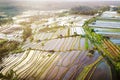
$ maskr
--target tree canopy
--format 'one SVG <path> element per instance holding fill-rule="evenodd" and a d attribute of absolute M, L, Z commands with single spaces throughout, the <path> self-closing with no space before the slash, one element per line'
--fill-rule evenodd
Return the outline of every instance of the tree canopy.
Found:
<path fill-rule="evenodd" d="M 77 7 L 71 8 L 70 13 L 73 14 L 78 14 L 89 15 L 93 15 L 97 13 L 99 12 L 97 11 L 102 11 L 109 10 L 109 7 L 107 6 L 96 6 L 92 7 L 86 6 L 79 6 Z"/>

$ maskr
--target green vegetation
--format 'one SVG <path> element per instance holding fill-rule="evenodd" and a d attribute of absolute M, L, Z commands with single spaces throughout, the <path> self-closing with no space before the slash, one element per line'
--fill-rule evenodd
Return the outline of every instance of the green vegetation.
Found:
<path fill-rule="evenodd" d="M 85 49 L 88 50 L 89 49 L 88 38 L 86 36 L 85 41 Z"/>
<path fill-rule="evenodd" d="M 116 72 L 117 72 L 118 80 L 120 77 L 120 62 L 119 62 L 115 64 Z"/>
<path fill-rule="evenodd" d="M 0 27 L 3 27 L 1 26 L 6 25 L 13 24 L 13 19 L 10 17 L 2 17 L 1 15 L 0 20 Z"/>
<path fill-rule="evenodd" d="M 24 51 L 19 45 L 18 48 L 10 52 L 13 54 L 18 53 L 20 53 Z"/>
<path fill-rule="evenodd" d="M 23 36 L 23 40 L 26 41 L 26 39 L 32 35 L 32 28 L 31 30 L 30 26 L 25 26 L 27 27 L 23 28 L 24 29 Z"/>
<path fill-rule="evenodd" d="M 90 24 L 95 21 L 96 21 L 96 18 L 93 18 L 85 22 L 84 26 L 83 26 L 86 33 L 89 39 L 92 43 L 98 47 L 98 50 L 99 48 L 101 52 L 102 51 L 106 54 L 103 54 L 110 58 L 114 61 L 119 61 L 119 56 L 120 58 L 119 51 L 118 47 L 111 42 L 107 39 L 101 35 L 97 34 L 89 27 L 88 28 L 88 24 Z"/>
<path fill-rule="evenodd" d="M 4 41 L 3 43 L 3 40 L 1 44 L 0 42 L 0 53 L 4 53 L 12 50 L 16 48 L 18 48 L 16 47 L 20 44 L 18 42 L 12 41 Z"/>
<path fill-rule="evenodd" d="M 120 10 L 117 10 L 118 13 L 120 13 Z"/>
<path fill-rule="evenodd" d="M 30 26 L 30 23 L 32 22 L 23 22 L 19 24 L 23 26 L 23 31 L 24 29 L 23 34 L 22 38 L 23 36 L 23 41 L 26 41 L 27 38 L 30 37 L 31 42 L 33 39 L 31 35 L 32 35 L 32 30 Z"/>
<path fill-rule="evenodd" d="M 35 39 L 34 38 L 33 36 L 30 36 L 30 40 L 31 42 Z"/>
<path fill-rule="evenodd" d="M 114 45 L 111 41 L 110 42 L 108 38 L 104 37 L 101 35 L 95 33 L 88 25 L 95 21 L 96 21 L 97 17 L 99 17 L 98 15 L 96 18 L 94 17 L 89 20 L 85 22 L 84 26 L 83 26 L 87 36 L 92 43 L 96 46 L 99 51 L 101 51 L 103 57 L 107 57 L 107 61 L 111 63 L 111 66 L 112 64 L 115 68 L 118 76 L 120 75 L 120 61 L 119 63 L 120 59 L 120 48 L 116 45 Z"/>
<path fill-rule="evenodd" d="M 5 69 L 3 69 L 4 72 L 2 73 L 8 72 L 5 75 L 1 73 L 0 74 L 0 78 L 2 78 L 4 80 L 19 80 L 18 75 L 17 77 L 15 70 L 16 72 L 17 70 L 17 74 L 22 78 L 25 78 L 29 80 L 29 78 L 33 77 L 37 80 L 41 78 L 39 77 L 45 78 L 43 77 L 48 75 L 47 74 L 48 70 L 50 72 L 58 72 L 65 71 L 62 73 L 57 75 L 55 74 L 58 77 L 53 79 L 63 79 L 62 77 L 68 73 L 70 76 L 70 78 L 75 76 L 77 79 L 78 80 L 85 80 L 85 78 L 89 75 L 90 78 L 96 70 L 100 69 L 100 68 L 96 66 L 102 60 L 106 60 L 102 58 L 105 56 L 102 56 L 95 58 L 97 59 L 93 58 L 91 63 L 90 61 L 89 64 L 86 60 L 91 61 L 87 58 L 86 59 L 86 55 L 87 51 L 89 54 L 87 55 L 90 57 L 95 56 L 92 54 L 96 54 L 95 50 L 91 48 L 88 52 L 89 47 L 89 40 L 95 45 L 95 49 L 97 49 L 96 48 L 105 53 L 106 57 L 110 58 L 111 60 L 115 60 L 116 62 L 116 57 L 118 57 L 118 55 L 110 54 L 108 49 L 107 48 L 109 49 L 109 46 L 112 46 L 111 51 L 112 49 L 115 50 L 116 48 L 115 49 L 112 48 L 115 46 L 112 44 L 108 43 L 108 41 L 101 35 L 96 34 L 88 25 L 89 24 L 97 19 L 95 17 L 85 22 L 85 25 L 83 26 L 86 33 L 85 40 L 85 44 L 83 44 L 81 45 L 80 38 L 71 38 L 70 35 L 70 29 L 68 29 L 68 36 L 66 37 L 70 37 L 69 41 L 67 39 L 61 41 L 65 41 L 61 43 L 60 43 L 56 40 L 57 41 L 52 41 L 52 43 L 57 42 L 55 45 L 55 47 L 57 48 L 53 49 L 54 45 L 51 50 L 50 47 L 51 45 L 48 41 L 48 47 L 46 47 L 47 45 L 39 40 L 37 41 L 40 42 L 41 42 L 42 47 L 45 46 L 44 48 L 37 51 L 31 48 L 27 49 L 30 51 L 24 53 L 24 55 L 18 59 L 14 59 L 14 60 L 9 63 L 11 63 L 9 67 L 9 65 L 6 66 L 5 64 Z M 13 41 L 1 40 L 0 43 L 0 57 L 2 57 L 1 55 L 7 54 L 10 53 L 18 53 L 22 51 L 23 50 L 19 47 L 20 43 Z M 31 22 L 22 22 L 21 25 L 23 25 L 23 38 L 25 42 L 28 39 L 30 39 L 30 41 L 33 41 L 32 30 L 30 26 Z M 77 13 L 79 14 L 93 15 L 98 12 L 98 10 L 93 8 L 87 8 L 86 6 L 86 11 L 87 12 L 83 11 Z M 56 26 L 56 27 L 49 28 L 47 27 L 43 29 L 40 30 L 40 32 L 54 32 L 57 30 L 63 29 L 63 27 L 60 27 L 62 28 Z M 75 66 L 78 63 L 77 67 L 75 67 L 76 70 L 79 71 L 81 70 L 81 72 L 76 72 L 76 73 L 73 71 L 72 67 L 74 68 L 74 63 L 76 63 Z M 62 52 L 55 50 L 59 47 L 56 47 L 57 43 L 60 45 L 58 46 L 62 46 L 62 48 L 60 48 Z M 120 63 L 116 63 L 116 68 L 119 72 L 120 70 Z M 86 52 L 82 50 L 81 46 L 83 46 L 85 45 Z M 64 36 L 63 34 L 59 34 L 59 36 L 57 37 L 63 38 Z M 78 36 L 79 35 L 75 32 L 74 31 L 74 36 Z M 67 46 L 63 47 L 62 43 L 67 45 Z M 108 44 L 106 49 L 104 46 L 105 44 L 105 47 L 107 43 Z M 65 53 L 63 53 L 67 51 L 66 47 L 67 48 L 69 52 Z M 78 55 L 82 52 L 83 55 Z M 69 46 L 70 46 L 71 50 L 67 47 Z M 80 61 L 79 59 L 83 56 L 83 57 Z M 13 70 L 11 70 L 7 72 L 9 69 L 13 69 Z M 71 70 L 69 69 L 68 71 L 68 68 L 67 67 L 71 68 Z M 73 47 L 73 46 L 75 46 L 75 51 Z M 64 51 L 63 48 L 65 48 L 66 50 Z M 55 76 L 50 75 L 50 76 L 55 77 Z M 73 51 L 72 54 L 70 51 Z M 71 44 L 69 45 L 69 43 L 73 43 Z M 80 50 L 78 50 L 79 48 L 80 47 Z M 93 72 L 89 72 L 92 71 L 93 69 Z M 73 22 L 70 23 L 73 24 Z M 66 43 L 67 41 L 69 42 L 67 43 Z M 107 42 L 106 43 L 106 44 L 103 43 Z M 37 43 L 33 44 L 36 45 L 36 44 Z M 80 53 L 77 53 L 78 51 Z M 116 51 L 115 54 L 117 54 Z M 60 55 L 60 56 L 58 55 L 59 53 Z M 92 62 L 94 61 L 95 59 L 95 62 Z M 69 70 L 71 71 L 69 73 Z M 72 71 L 74 72 L 70 73 Z M 48 40 L 47 38 L 46 41 Z M 28 46 L 30 47 L 29 44 Z M 37 47 L 39 46 L 38 44 Z M 45 50 L 43 49 L 46 48 Z M 74 61 L 69 61 L 72 60 Z M 81 61 L 82 63 L 79 62 Z M 81 65 L 84 64 L 86 65 Z M 73 74 L 78 74 L 76 75 Z M 104 9 L 106 9 L 105 7 Z M 82 42 L 84 42 L 83 40 Z M 34 47 L 36 47 L 35 45 Z M 82 51 L 80 51 L 81 49 Z M 75 52 L 76 50 L 77 52 Z M 42 59 L 41 57 L 42 55 Z M 85 63 L 84 61 L 85 59 Z M 75 62 L 77 61 L 77 63 Z M 104 67 L 103 65 L 102 67 Z M 105 73 L 107 73 L 106 71 Z M 34 18 L 33 19 L 34 21 Z M 106 67 L 105 68 L 106 70 Z M 96 68 L 98 69 L 95 69 Z M 53 70 L 50 70 L 51 69 Z"/>
<path fill-rule="evenodd" d="M 70 28 L 68 28 L 68 36 L 70 36 Z"/>
<path fill-rule="evenodd" d="M 46 27 L 42 29 L 39 30 L 39 32 L 56 32 L 56 30 L 60 29 L 64 29 L 64 26 L 57 26 L 53 27 Z"/>
<path fill-rule="evenodd" d="M 0 79 L 3 80 L 20 80 L 17 75 L 15 71 L 11 70 L 4 75 L 1 73 L 0 74 Z"/>
<path fill-rule="evenodd" d="M 53 54 L 48 54 L 48 57 L 51 57 L 52 55 Z"/>
<path fill-rule="evenodd" d="M 100 60 L 104 58 L 101 56 L 93 63 L 89 64 L 89 65 L 84 67 L 83 71 L 79 74 L 76 80 L 85 80 L 85 79 L 91 70 L 96 66 L 97 66 L 98 63 L 99 65 Z M 91 77 L 91 76 L 90 75 L 90 77 Z"/>
<path fill-rule="evenodd" d="M 0 40 L 0 58 L 1 56 L 0 60 L 1 62 L 1 59 L 5 56 L 10 53 L 17 53 L 22 52 L 22 50 L 19 45 L 21 44 L 15 41 L 10 41 L 4 40 Z"/>
<path fill-rule="evenodd" d="M 40 44 L 43 46 L 46 44 L 42 43 Z"/>
<path fill-rule="evenodd" d="M 116 10 L 119 14 L 120 12 L 120 7 L 119 5 L 116 9 L 115 7 L 115 12 Z"/>
<path fill-rule="evenodd" d="M 6 40 L 2 39 L 4 40 L 0 40 L 0 45 L 4 44 L 4 43 L 8 41 Z"/>
<path fill-rule="evenodd" d="M 77 32 L 74 32 L 74 35 L 77 36 L 78 36 Z"/>
<path fill-rule="evenodd" d="M 70 10 L 70 13 L 73 14 L 78 14 L 89 15 L 93 15 L 99 12 L 100 11 L 110 10 L 109 9 L 109 7 L 107 6 L 96 6 L 92 7 L 86 6 L 78 6 L 80 7 L 75 7 Z"/>

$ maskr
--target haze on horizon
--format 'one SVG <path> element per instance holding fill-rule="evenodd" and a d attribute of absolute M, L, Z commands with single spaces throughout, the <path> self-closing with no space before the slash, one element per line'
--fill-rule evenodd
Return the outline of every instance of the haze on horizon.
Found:
<path fill-rule="evenodd" d="M 120 1 L 120 0 L 59 0 L 62 1 Z M 58 1 L 56 0 L 12 0 L 15 1 Z"/>
<path fill-rule="evenodd" d="M 0 0 L 0 2 L 3 1 L 1 2 L 10 1 L 38 1 L 36 2 L 41 1 L 49 1 L 62 2 L 72 2 L 70 1 L 75 2 L 80 2 L 93 1 L 120 1 L 120 0 L 59 0 L 61 1 L 57 0 Z"/>
<path fill-rule="evenodd" d="M 101 6 L 108 5 L 119 5 L 120 7 L 120 0 L 0 0 L 0 12 L 12 13 L 13 14 L 17 12 L 19 13 L 20 12 L 27 10 L 53 10 L 66 9 L 70 9 L 74 7 L 81 6 L 79 5 L 92 6 L 99 6 L 103 5 Z"/>

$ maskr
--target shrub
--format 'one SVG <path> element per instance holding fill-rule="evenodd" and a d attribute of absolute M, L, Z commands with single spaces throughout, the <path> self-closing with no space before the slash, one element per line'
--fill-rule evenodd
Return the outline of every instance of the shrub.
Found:
<path fill-rule="evenodd" d="M 1 73 L 0 74 L 0 78 L 3 80 L 20 80 L 17 75 L 15 71 L 11 70 L 9 71 L 4 75 Z"/>

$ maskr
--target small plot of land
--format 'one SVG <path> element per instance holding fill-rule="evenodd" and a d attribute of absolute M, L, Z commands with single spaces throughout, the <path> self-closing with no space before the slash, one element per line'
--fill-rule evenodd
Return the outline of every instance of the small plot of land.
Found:
<path fill-rule="evenodd" d="M 102 21 L 99 20 L 95 22 L 90 25 L 90 26 L 97 27 L 106 28 L 104 27 L 109 28 L 118 28 L 119 30 L 120 26 L 120 22 L 114 22 Z"/>

